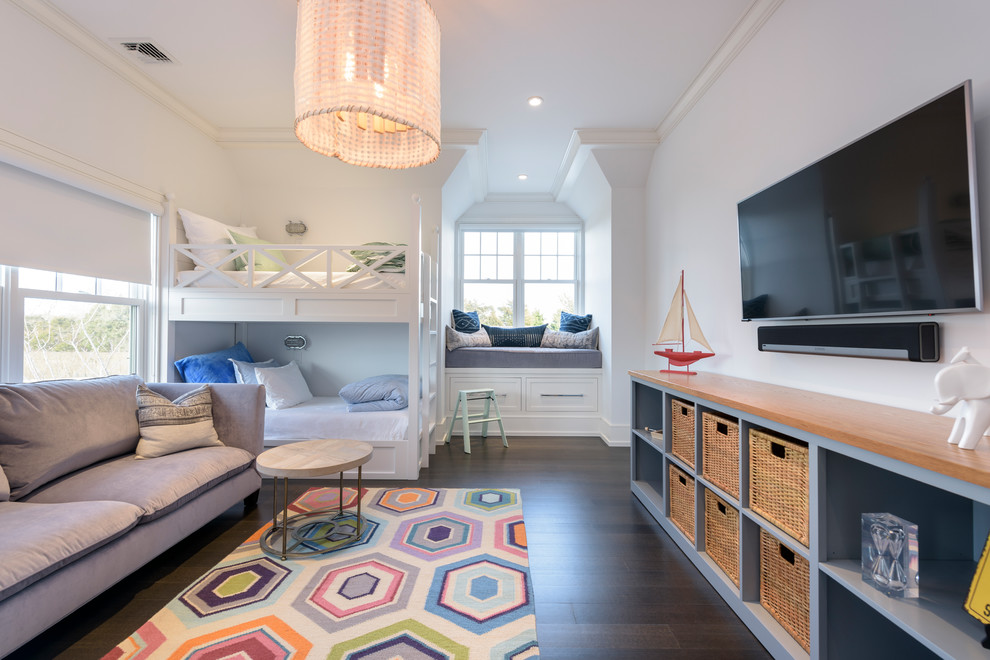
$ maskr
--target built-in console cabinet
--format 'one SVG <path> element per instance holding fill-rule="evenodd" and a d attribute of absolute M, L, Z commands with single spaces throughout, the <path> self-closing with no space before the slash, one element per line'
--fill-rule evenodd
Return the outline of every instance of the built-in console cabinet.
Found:
<path fill-rule="evenodd" d="M 878 658 L 988 658 L 990 652 L 981 646 L 985 628 L 962 608 L 990 527 L 990 447 L 985 439 L 975 451 L 962 450 L 946 443 L 953 419 L 715 374 L 688 375 L 632 370 L 631 491 L 775 658 L 873 659 Z M 861 580 L 861 513 L 890 512 L 919 525 L 919 599 L 890 598 Z"/>

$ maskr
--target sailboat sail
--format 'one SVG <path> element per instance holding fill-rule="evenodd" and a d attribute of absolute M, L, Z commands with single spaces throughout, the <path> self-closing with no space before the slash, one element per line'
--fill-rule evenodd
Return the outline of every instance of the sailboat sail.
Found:
<path fill-rule="evenodd" d="M 713 351 L 706 339 L 697 320 L 686 294 L 684 294 L 685 306 L 687 311 L 687 315 L 690 335 L 691 339 L 703 346 L 709 351 Z"/>
<path fill-rule="evenodd" d="M 665 320 L 664 324 L 661 329 L 656 344 L 668 342 L 680 342 L 682 339 L 683 326 L 682 321 L 683 317 L 682 312 L 683 307 L 682 302 L 683 288 L 679 285 L 676 290 Z"/>

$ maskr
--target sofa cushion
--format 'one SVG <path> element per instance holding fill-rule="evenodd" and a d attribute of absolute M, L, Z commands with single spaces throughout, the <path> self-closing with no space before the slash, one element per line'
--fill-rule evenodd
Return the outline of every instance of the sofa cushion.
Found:
<path fill-rule="evenodd" d="M 141 379 L 135 376 L 116 376 L 112 377 L 75 381 L 65 380 L 0 386 L 0 462 L 11 487 L 11 499 L 17 500 L 49 481 L 81 468 L 111 457 L 134 452 L 138 438 L 135 393 Z"/>
<path fill-rule="evenodd" d="M 138 386 L 136 397 L 140 436 L 135 454 L 140 458 L 153 458 L 198 447 L 222 445 L 213 424 L 211 390 L 207 384 L 180 396 L 173 401 L 151 390 L 143 384 Z"/>
<path fill-rule="evenodd" d="M 35 503 L 51 503 L 99 500 L 111 500 L 130 503 L 142 509 L 141 523 L 154 520 L 180 507 L 216 485 L 253 466 L 254 456 L 249 452 L 240 448 L 220 446 L 193 449 L 148 460 L 142 460 L 133 455 L 118 457 L 69 475 L 38 490 L 26 500 Z"/>
<path fill-rule="evenodd" d="M 3 471 L 2 466 L 0 466 L 0 502 L 9 501 L 10 495 L 10 486 L 5 474 Z"/>
<path fill-rule="evenodd" d="M 64 566 L 114 540 L 136 525 L 142 513 L 140 507 L 122 502 L 103 501 L 65 503 L 56 505 L 15 502 L 0 502 L 0 518 L 3 522 L 4 533 L 0 535 L 0 600 L 5 599 Z"/>

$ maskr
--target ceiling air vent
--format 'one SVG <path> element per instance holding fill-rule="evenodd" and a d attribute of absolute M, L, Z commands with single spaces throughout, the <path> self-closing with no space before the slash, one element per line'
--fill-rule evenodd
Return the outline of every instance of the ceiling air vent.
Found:
<path fill-rule="evenodd" d="M 148 63 L 169 63 L 173 61 L 165 52 L 153 43 L 149 41 L 124 41 L 119 43 L 123 48 L 134 53 L 141 61 Z"/>

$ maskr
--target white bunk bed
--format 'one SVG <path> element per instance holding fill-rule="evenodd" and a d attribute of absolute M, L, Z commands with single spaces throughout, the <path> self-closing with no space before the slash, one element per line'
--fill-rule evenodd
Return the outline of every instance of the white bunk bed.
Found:
<path fill-rule="evenodd" d="M 418 230 L 414 244 L 399 246 L 279 244 L 263 245 L 203 245 L 173 244 L 168 247 L 167 303 L 168 317 L 163 365 L 166 374 L 179 354 L 175 344 L 177 325 L 187 322 L 216 322 L 242 325 L 260 322 L 353 323 L 400 323 L 407 327 L 408 350 L 409 406 L 401 411 L 348 413 L 342 411 L 338 397 L 318 397 L 312 404 L 272 412 L 266 424 L 266 446 L 284 443 L 288 437 L 346 437 L 369 442 L 376 449 L 371 461 L 362 468 L 366 479 L 416 479 L 434 451 L 437 428 L 440 349 L 438 313 L 439 269 L 431 255 L 420 250 Z M 219 249 L 219 260 L 208 262 L 202 258 L 202 248 Z M 246 270 L 229 270 L 237 257 L 246 260 Z M 258 259 L 281 270 L 254 270 Z M 416 204 L 415 228 L 419 226 L 419 208 Z M 404 260 L 404 268 L 395 268 L 396 260 Z M 292 422 L 293 415 L 310 422 Z M 375 415 L 382 417 L 380 424 L 372 423 Z M 313 415 L 322 406 L 325 413 Z M 328 420 L 343 420 L 337 425 Z"/>

